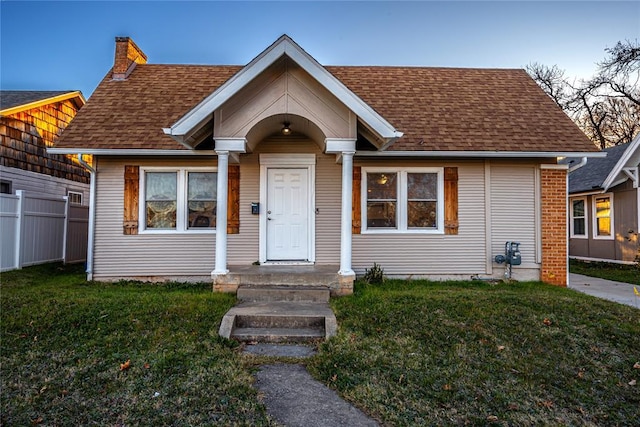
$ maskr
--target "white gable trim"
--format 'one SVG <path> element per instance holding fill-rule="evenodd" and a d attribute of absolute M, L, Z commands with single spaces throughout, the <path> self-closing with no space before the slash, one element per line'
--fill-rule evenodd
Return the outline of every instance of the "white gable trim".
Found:
<path fill-rule="evenodd" d="M 358 116 L 365 124 L 377 133 L 387 142 L 391 142 L 403 135 L 360 98 L 330 73 L 320 64 L 291 39 L 287 35 L 283 35 L 273 44 L 264 51 L 194 108 L 181 118 L 169 128 L 163 128 L 164 132 L 180 142 L 185 136 L 202 123 L 210 119 L 212 113 L 282 56 L 286 55 L 294 61 Z"/>
<path fill-rule="evenodd" d="M 618 162 L 604 181 L 602 186 L 605 192 L 610 188 L 624 181 L 625 179 L 620 180 L 619 175 L 628 167 L 632 172 L 635 167 L 637 175 L 637 164 L 629 164 L 635 159 L 636 162 L 640 161 L 640 134 L 638 134 L 625 151 Z M 634 182 L 634 186 L 636 189 L 638 185 L 637 178 Z M 631 176 L 632 180 L 633 176 Z"/>

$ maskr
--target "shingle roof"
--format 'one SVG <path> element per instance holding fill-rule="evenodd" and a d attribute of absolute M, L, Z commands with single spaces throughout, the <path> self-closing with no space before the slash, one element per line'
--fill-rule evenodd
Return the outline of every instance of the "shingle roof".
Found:
<path fill-rule="evenodd" d="M 67 91 L 38 91 L 16 90 L 0 90 L 0 109 L 2 110 L 50 98 L 76 91 L 71 90 Z"/>
<path fill-rule="evenodd" d="M 612 147 L 602 150 L 607 152 L 606 158 L 589 158 L 586 164 L 578 169 L 570 173 L 569 178 L 569 194 L 572 194 L 602 189 L 602 185 L 604 181 L 623 155 L 629 144 L 624 144 Z M 560 162 L 571 166 L 580 162 L 581 158 L 566 158 Z"/>
<path fill-rule="evenodd" d="M 569 118 L 542 92 L 524 70 L 402 67 L 364 67 L 326 66 L 330 72 L 405 135 L 388 150 L 482 151 L 596 151 L 594 146 Z M 209 66 L 144 64 L 137 66 L 126 81 L 113 81 L 109 72 L 56 144 L 56 148 L 126 149 L 130 148 L 187 149 L 162 132 L 162 128 L 170 126 L 243 67 L 237 66 Z"/>

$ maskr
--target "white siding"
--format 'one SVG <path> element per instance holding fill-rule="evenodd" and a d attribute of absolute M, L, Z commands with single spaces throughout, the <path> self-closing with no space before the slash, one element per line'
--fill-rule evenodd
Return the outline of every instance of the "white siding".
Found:
<path fill-rule="evenodd" d="M 535 164 L 491 163 L 487 171 L 483 161 L 410 161 L 394 160 L 393 165 L 435 167 L 458 166 L 459 182 L 459 235 L 399 234 L 362 234 L 353 236 L 353 268 L 360 275 L 375 262 L 381 264 L 387 274 L 400 276 L 465 277 L 490 274 L 501 276 L 503 269 L 494 265 L 493 272 L 488 271 L 494 256 L 503 252 L 504 242 L 510 240 L 521 242 L 523 265 L 513 270 L 528 271 L 529 277 L 535 278 L 540 266 L 535 263 L 536 217 Z M 167 165 L 169 159 L 163 158 L 134 161 L 125 159 L 103 158 L 98 165 L 96 220 L 96 237 L 94 275 L 97 279 L 124 277 L 207 277 L 213 269 L 215 256 L 215 235 L 182 234 L 140 235 L 125 236 L 122 232 L 124 165 L 157 166 Z M 263 141 L 252 154 L 241 155 L 240 174 L 240 234 L 228 236 L 228 262 L 229 266 L 250 264 L 259 259 L 259 216 L 251 214 L 250 203 L 259 201 L 260 192 L 259 153 L 316 153 L 316 264 L 339 264 L 340 254 L 341 165 L 336 163 L 335 155 L 325 155 L 314 141 L 293 137 L 279 137 Z M 170 159 L 171 166 L 215 166 L 216 158 Z M 355 159 L 359 166 L 390 166 L 389 161 Z"/>
<path fill-rule="evenodd" d="M 514 267 L 514 271 L 520 268 L 536 268 L 540 266 L 535 263 L 536 237 L 536 207 L 535 200 L 536 194 L 535 165 L 500 165 L 492 164 L 491 169 L 491 213 L 490 217 L 492 226 L 491 239 L 492 256 L 504 253 L 504 246 L 506 241 L 516 241 L 521 243 L 520 248 L 522 256 L 522 267 Z"/>
<path fill-rule="evenodd" d="M 66 196 L 68 190 L 83 193 L 83 205 L 88 205 L 89 201 L 89 184 L 85 184 L 65 179 L 9 167 L 0 166 L 0 179 L 11 181 L 13 195 L 18 190 L 41 194 L 46 196 L 59 197 Z"/>
<path fill-rule="evenodd" d="M 137 159 L 99 158 L 97 178 L 96 228 L 94 258 L 94 278 L 98 280 L 123 277 L 141 277 L 148 278 L 172 276 L 184 277 L 189 276 L 209 276 L 214 267 L 215 245 L 215 234 L 169 234 L 153 235 L 149 234 L 123 235 L 123 211 L 124 165 L 157 166 L 216 166 L 216 158 L 180 159 Z"/>
<path fill-rule="evenodd" d="M 410 167 L 458 166 L 459 184 L 459 235 L 438 235 L 405 233 L 401 234 L 362 234 L 353 236 L 353 266 L 356 273 L 361 274 L 375 262 L 381 265 L 387 275 L 433 275 L 444 276 L 484 274 L 486 269 L 485 254 L 484 183 L 484 165 L 480 162 L 441 163 L 431 162 L 404 162 L 396 161 L 392 164 Z M 393 166 L 388 162 L 376 164 L 381 166 Z M 357 162 L 359 165 L 368 166 L 374 163 Z"/>

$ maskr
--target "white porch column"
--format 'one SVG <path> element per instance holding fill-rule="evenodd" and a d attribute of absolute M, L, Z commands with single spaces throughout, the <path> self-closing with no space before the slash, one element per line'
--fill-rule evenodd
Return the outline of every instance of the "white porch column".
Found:
<path fill-rule="evenodd" d="M 351 267 L 352 253 L 352 191 L 353 169 L 353 157 L 356 151 L 342 151 L 342 189 L 341 232 L 341 246 L 340 267 L 339 274 L 343 276 L 354 276 L 355 274 Z"/>
<path fill-rule="evenodd" d="M 216 217 L 216 241 L 215 264 L 214 270 L 211 275 L 225 275 L 228 273 L 227 264 L 227 212 L 228 190 L 228 173 L 229 151 L 216 151 L 218 157 L 217 180 L 217 194 Z"/>

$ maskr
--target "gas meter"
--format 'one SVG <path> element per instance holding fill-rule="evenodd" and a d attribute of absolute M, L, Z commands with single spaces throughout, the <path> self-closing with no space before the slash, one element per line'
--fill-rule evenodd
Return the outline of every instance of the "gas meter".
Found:
<path fill-rule="evenodd" d="M 522 261 L 519 247 L 520 243 L 516 242 L 507 241 L 505 244 L 505 251 L 504 255 L 495 255 L 495 262 L 499 264 L 505 263 L 505 279 L 511 279 L 512 269 L 512 265 L 521 265 Z"/>

